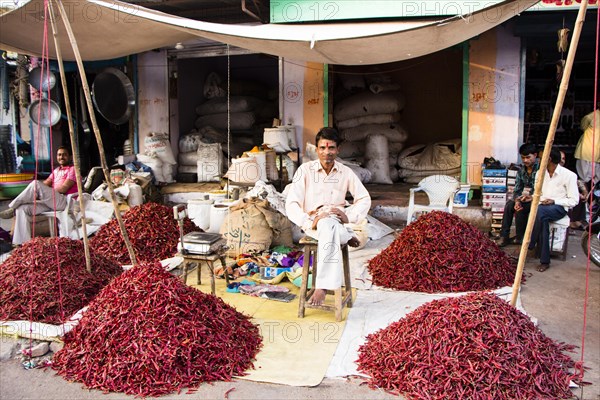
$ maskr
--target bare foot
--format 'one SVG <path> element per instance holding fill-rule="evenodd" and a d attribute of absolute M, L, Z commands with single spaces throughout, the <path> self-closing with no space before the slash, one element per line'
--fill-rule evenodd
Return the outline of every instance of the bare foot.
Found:
<path fill-rule="evenodd" d="M 358 247 L 360 244 L 359 238 L 353 237 L 346 243 L 351 247 Z"/>
<path fill-rule="evenodd" d="M 326 291 L 323 289 L 315 289 L 314 293 L 313 294 L 310 299 L 310 304 L 313 305 L 322 305 L 326 296 Z"/>

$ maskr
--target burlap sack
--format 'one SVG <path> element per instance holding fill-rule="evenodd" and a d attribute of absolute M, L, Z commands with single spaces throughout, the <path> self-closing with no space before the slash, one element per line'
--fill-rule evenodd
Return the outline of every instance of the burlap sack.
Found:
<path fill-rule="evenodd" d="M 351 141 L 360 141 L 365 140 L 368 135 L 373 134 L 381 134 L 385 135 L 390 143 L 404 143 L 408 138 L 408 132 L 405 126 L 401 121 L 397 123 L 385 124 L 374 124 L 360 125 L 350 128 L 340 130 L 340 135 L 344 140 Z"/>
<path fill-rule="evenodd" d="M 377 94 L 368 91 L 364 91 L 344 99 L 338 103 L 334 108 L 334 119 L 340 129 L 340 123 L 346 120 L 361 117 L 380 114 L 391 114 L 401 112 L 405 105 L 405 97 L 402 93 L 389 91 Z"/>
<path fill-rule="evenodd" d="M 257 253 L 267 250 L 272 246 L 281 245 L 292 246 L 291 224 L 289 220 L 270 206 L 268 201 L 255 198 L 246 198 L 236 205 L 230 208 L 230 212 L 221 226 L 221 234 L 226 238 L 229 248 L 227 255 L 233 257 L 243 253 Z"/>
<path fill-rule="evenodd" d="M 372 174 L 371 183 L 392 184 L 393 182 L 390 176 L 390 171 L 388 151 L 388 139 L 383 135 L 369 135 L 366 140 L 365 151 L 366 168 L 373 173 Z"/>
<path fill-rule="evenodd" d="M 258 207 L 264 215 L 267 222 L 273 232 L 273 236 L 271 245 L 273 247 L 281 245 L 283 246 L 290 247 L 293 245 L 293 241 L 290 220 L 284 215 L 277 211 L 272 207 L 267 199 L 261 200 L 256 199 Z"/>
<path fill-rule="evenodd" d="M 397 165 L 403 169 L 427 171 L 442 171 L 449 170 L 461 167 L 461 139 L 450 139 L 435 143 L 415 145 L 404 149 L 398 156 Z"/>
<path fill-rule="evenodd" d="M 228 129 L 228 121 L 230 124 L 230 130 L 241 130 L 250 129 L 255 122 L 255 116 L 253 112 L 238 112 L 229 114 L 225 113 L 203 115 L 198 117 L 195 122 L 195 128 L 200 129 L 206 126 L 210 126 L 217 129 L 221 129 L 225 130 Z"/>
<path fill-rule="evenodd" d="M 339 130 L 343 130 L 363 125 L 378 124 L 393 124 L 397 123 L 401 121 L 401 113 L 387 113 L 385 114 L 376 114 L 360 116 L 344 120 L 342 120 L 337 123 L 337 127 Z"/>
<path fill-rule="evenodd" d="M 228 99 L 225 97 L 219 97 L 211 99 L 196 107 L 196 113 L 199 115 L 208 115 L 226 113 L 228 112 L 235 113 L 253 111 L 262 101 L 254 97 L 248 96 L 231 96 L 228 103 Z"/>

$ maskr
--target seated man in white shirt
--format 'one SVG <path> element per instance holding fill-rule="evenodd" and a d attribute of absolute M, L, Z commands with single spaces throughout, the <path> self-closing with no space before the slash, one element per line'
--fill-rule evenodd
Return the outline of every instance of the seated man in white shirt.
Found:
<path fill-rule="evenodd" d="M 552 147 L 550 154 L 547 169 L 544 174 L 544 178 L 540 197 L 540 201 L 532 234 L 529 249 L 534 249 L 537 243 L 540 248 L 540 263 L 536 270 L 542 272 L 548 269 L 550 265 L 550 246 L 549 223 L 560 219 L 567 215 L 568 210 L 578 204 L 579 200 L 579 194 L 577 184 L 577 175 L 571 171 L 565 168 L 560 165 L 561 157 L 559 150 Z"/>
<path fill-rule="evenodd" d="M 367 190 L 353 171 L 335 160 L 339 152 L 338 147 L 341 141 L 335 128 L 322 128 L 316 137 L 318 159 L 302 164 L 295 174 L 286 199 L 286 212 L 289 219 L 301 228 L 308 235 L 318 240 L 318 272 L 316 278 L 315 291 L 310 300 L 312 305 L 321 305 L 326 297 L 326 290 L 334 290 L 341 287 L 343 274 L 340 244 L 346 244 L 357 247 L 359 243 L 352 230 L 343 224 L 360 222 L 366 217 L 371 205 L 371 199 Z M 353 196 L 353 205 L 347 206 L 346 197 L 347 191 Z"/>

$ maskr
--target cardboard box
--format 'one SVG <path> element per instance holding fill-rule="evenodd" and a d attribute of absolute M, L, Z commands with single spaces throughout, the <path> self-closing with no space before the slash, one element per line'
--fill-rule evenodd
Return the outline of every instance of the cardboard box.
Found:
<path fill-rule="evenodd" d="M 507 182 L 507 178 L 505 177 L 483 177 L 482 180 L 482 185 L 485 186 L 506 186 Z"/>
<path fill-rule="evenodd" d="M 507 193 L 491 193 L 485 192 L 483 193 L 482 194 L 482 199 L 483 201 L 492 202 L 506 202 L 507 200 Z"/>
<path fill-rule="evenodd" d="M 482 208 L 491 210 L 493 212 L 503 212 L 505 206 L 505 202 L 496 202 L 484 201 L 482 204 Z"/>
<path fill-rule="evenodd" d="M 507 175 L 507 169 L 488 169 L 484 168 L 483 170 L 482 168 L 482 176 L 485 177 L 506 177 Z"/>
<path fill-rule="evenodd" d="M 491 186 L 487 185 L 482 187 L 482 193 L 506 193 L 507 191 L 507 187 L 505 186 Z"/>
<path fill-rule="evenodd" d="M 260 270 L 262 279 L 270 279 L 274 278 L 280 274 L 284 272 L 292 272 L 292 268 L 290 267 L 261 267 Z"/>

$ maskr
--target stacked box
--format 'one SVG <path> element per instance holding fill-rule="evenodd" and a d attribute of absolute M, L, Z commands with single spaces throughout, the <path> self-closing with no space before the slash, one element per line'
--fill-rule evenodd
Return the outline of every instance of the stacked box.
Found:
<path fill-rule="evenodd" d="M 511 199 L 513 196 L 514 188 L 518 171 L 518 170 L 509 169 L 508 171 L 507 169 L 507 199 Z"/>
<path fill-rule="evenodd" d="M 506 203 L 507 199 L 507 193 L 487 192 L 482 192 L 482 203 L 484 209 L 492 210 L 492 212 L 502 212 Z"/>
<path fill-rule="evenodd" d="M 504 209 L 507 199 L 507 169 L 488 169 L 484 168 L 482 171 L 482 208 L 487 209 L 492 211 L 492 225 L 491 236 L 499 236 Z"/>

